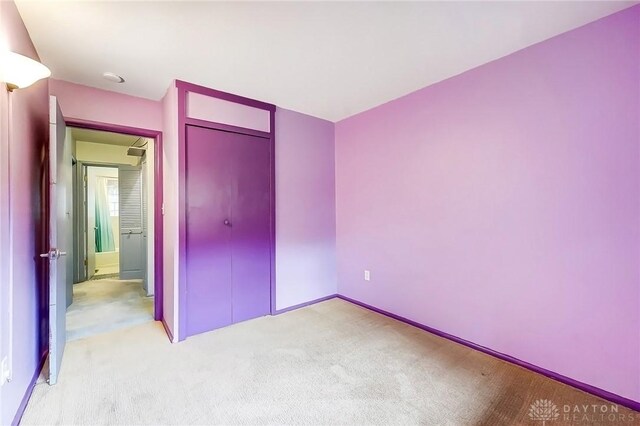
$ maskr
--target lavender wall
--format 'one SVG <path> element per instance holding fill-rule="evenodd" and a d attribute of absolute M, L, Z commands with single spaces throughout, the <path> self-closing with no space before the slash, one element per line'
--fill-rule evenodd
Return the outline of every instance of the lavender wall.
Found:
<path fill-rule="evenodd" d="M 6 425 L 12 422 L 37 371 L 44 354 L 48 327 L 46 320 L 47 304 L 43 263 L 36 255 L 44 249 L 43 214 L 41 210 L 44 149 L 48 140 L 48 83 L 45 79 L 26 89 L 17 90 L 10 95 L 6 92 L 4 84 L 0 88 L 0 114 L 2 126 L 0 137 L 2 178 L 0 182 L 2 229 L 0 233 L 2 278 L 0 304 L 2 345 L 0 358 L 13 357 L 12 380 L 1 387 L 0 423 Z M 33 58 L 39 58 L 13 2 L 2 1 L 0 5 L 0 46 Z M 13 284 L 13 306 L 10 312 L 9 289 L 9 283 Z M 9 315 L 13 320 L 13 341 L 9 342 L 9 329 L 11 325 Z M 9 240 L 8 229 L 9 216 L 13 235 Z M 6 196 L 10 196 L 11 209 L 7 208 Z M 7 275 L 12 264 L 12 277 Z M 11 114 L 9 110 L 9 96 L 11 97 Z M 8 126 L 12 127 L 9 141 Z M 11 172 L 6 174 L 8 164 Z M 10 184 L 10 195 L 7 191 Z"/>
<path fill-rule="evenodd" d="M 205 95 L 198 93 L 188 92 L 186 101 L 185 112 L 187 117 L 199 119 L 266 132 L 270 132 L 270 111 Z"/>
<path fill-rule="evenodd" d="M 50 92 L 57 97 L 65 117 L 153 130 L 163 130 L 163 115 L 162 106 L 160 102 L 94 88 L 61 80 L 50 79 Z"/>
<path fill-rule="evenodd" d="M 163 310 L 165 323 L 173 341 L 177 341 L 178 335 L 178 223 L 178 132 L 177 89 L 173 82 L 162 100 L 163 122 L 163 143 L 163 151 L 164 212 L 164 251 Z"/>
<path fill-rule="evenodd" d="M 337 123 L 336 128 L 337 236 L 339 293 L 556 372 L 640 402 L 640 281 L 638 263 L 640 256 L 640 100 L 640 6 L 636 6 Z M 364 269 L 371 269 L 371 282 L 363 281 Z"/>
<path fill-rule="evenodd" d="M 288 110 L 277 108 L 276 113 L 276 257 L 276 309 L 282 309 L 337 293 L 335 245 L 335 174 L 334 123 Z"/>

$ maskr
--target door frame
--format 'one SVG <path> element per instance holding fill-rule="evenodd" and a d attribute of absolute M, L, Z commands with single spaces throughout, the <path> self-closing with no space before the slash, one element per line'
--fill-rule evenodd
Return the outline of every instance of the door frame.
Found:
<path fill-rule="evenodd" d="M 118 169 L 121 164 L 115 163 L 102 162 L 90 161 L 85 162 L 83 161 L 79 161 L 78 164 L 80 164 L 82 168 L 86 168 L 93 167 L 98 168 L 102 167 L 107 168 L 113 168 Z M 89 206 L 85 204 L 82 212 L 85 223 L 85 229 L 87 232 L 84 239 L 84 252 L 88 255 L 89 240 L 88 233 L 88 212 Z M 88 198 L 88 186 L 85 188 L 83 188 L 84 194 L 83 196 L 86 201 Z M 86 266 L 86 280 L 88 280 L 88 264 L 84 266 Z M 120 238 L 120 234 L 116 237 Z"/>
<path fill-rule="evenodd" d="M 164 239 L 163 220 L 163 165 L 162 161 L 163 153 L 162 131 L 105 123 L 73 118 L 65 116 L 66 126 L 78 128 L 119 133 L 135 136 L 148 138 L 154 140 L 154 175 L 154 320 L 159 321 L 164 321 L 163 308 L 163 243 Z"/>
<path fill-rule="evenodd" d="M 80 258 L 82 254 L 86 249 L 86 241 L 83 245 L 83 234 L 85 225 L 81 222 L 87 219 L 82 217 L 82 211 L 81 207 L 84 202 L 84 196 L 80 197 L 80 193 L 84 191 L 83 182 L 83 170 L 82 163 L 77 161 L 75 155 L 73 155 L 72 168 L 72 183 L 73 205 L 73 284 L 79 283 L 85 281 L 87 277 L 87 265 L 84 265 Z"/>
<path fill-rule="evenodd" d="M 176 80 L 177 96 L 178 130 L 178 246 L 178 334 L 178 342 L 186 339 L 187 310 L 186 241 L 186 132 L 189 125 L 230 132 L 262 137 L 266 139 L 270 145 L 270 217 L 270 259 L 271 263 L 270 284 L 270 315 L 276 315 L 276 197 L 275 174 L 275 118 L 276 106 L 271 104 L 179 80 Z M 187 99 L 188 93 L 194 93 L 267 111 L 269 112 L 269 132 L 260 131 L 216 122 L 188 117 L 187 106 Z"/>

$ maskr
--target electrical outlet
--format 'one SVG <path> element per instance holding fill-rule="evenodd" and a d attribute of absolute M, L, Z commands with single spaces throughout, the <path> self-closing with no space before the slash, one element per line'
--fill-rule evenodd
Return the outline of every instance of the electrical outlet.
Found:
<path fill-rule="evenodd" d="M 366 281 L 370 281 L 370 271 L 368 270 L 364 270 L 364 280 Z"/>

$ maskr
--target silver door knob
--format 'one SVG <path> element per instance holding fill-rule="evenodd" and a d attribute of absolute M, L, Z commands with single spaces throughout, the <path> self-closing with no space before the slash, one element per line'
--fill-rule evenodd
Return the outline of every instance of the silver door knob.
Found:
<path fill-rule="evenodd" d="M 227 219 L 225 219 L 223 223 L 224 223 L 225 226 L 229 226 L 229 227 L 231 226 L 231 222 Z"/>
<path fill-rule="evenodd" d="M 51 260 L 55 260 L 62 256 L 66 256 L 68 252 L 60 251 L 59 249 L 53 248 L 47 253 L 40 254 L 41 259 L 42 258 L 48 258 Z"/>

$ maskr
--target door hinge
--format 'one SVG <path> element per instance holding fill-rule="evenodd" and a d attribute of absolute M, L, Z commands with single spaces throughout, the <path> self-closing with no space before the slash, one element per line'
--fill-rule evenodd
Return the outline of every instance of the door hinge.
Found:
<path fill-rule="evenodd" d="M 165 215 L 165 210 L 164 203 L 162 203 L 161 208 L 161 215 L 165 216 L 163 215 Z"/>

